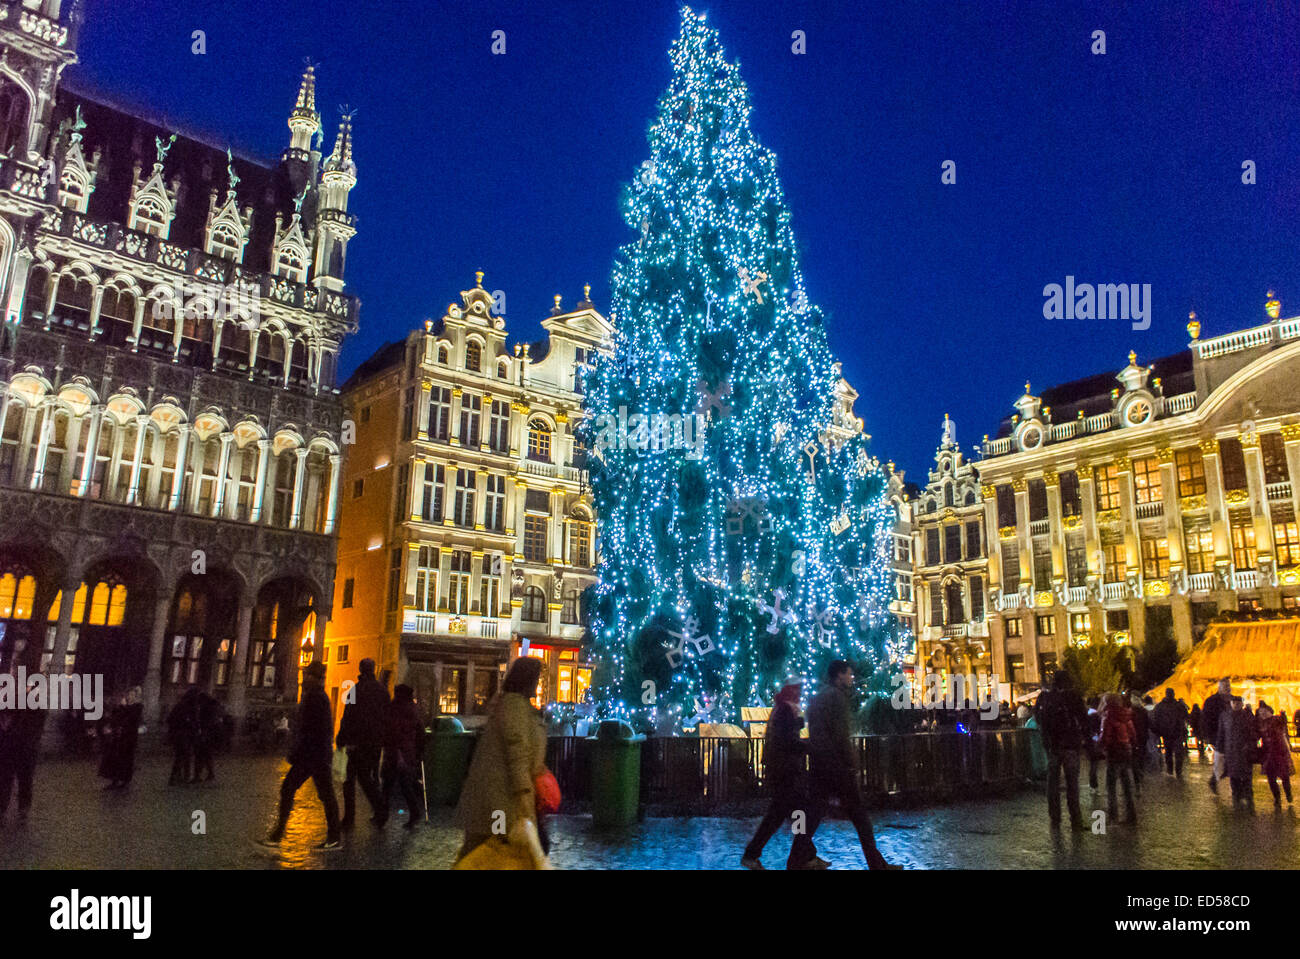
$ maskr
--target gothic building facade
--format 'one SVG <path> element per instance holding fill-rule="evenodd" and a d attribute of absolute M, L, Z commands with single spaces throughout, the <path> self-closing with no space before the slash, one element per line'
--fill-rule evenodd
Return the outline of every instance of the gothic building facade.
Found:
<path fill-rule="evenodd" d="M 595 580 L 595 529 L 582 450 L 574 433 L 583 414 L 582 371 L 599 350 L 608 350 L 613 329 L 589 300 L 589 292 L 569 311 L 556 304 L 542 324 L 547 339 L 507 349 L 504 310 L 478 281 L 440 319 L 377 351 L 344 385 L 344 401 L 357 435 L 345 465 L 340 534 L 338 620 L 327 649 L 328 685 L 336 697 L 362 657 L 371 657 L 396 680 L 412 685 L 425 709 L 466 717 L 478 714 L 496 691 L 508 661 L 525 654 L 542 659 L 541 702 L 579 703 L 592 672 L 580 653 L 585 626 L 584 592 Z"/>
<path fill-rule="evenodd" d="M 141 685 L 150 722 L 187 686 L 205 687 L 239 717 L 260 702 L 296 698 L 299 665 L 320 651 L 331 609 L 343 410 L 333 379 L 341 340 L 356 329 L 359 302 L 344 290 L 344 256 L 355 230 L 347 199 L 357 180 L 350 118 L 344 115 L 330 155 L 322 154 L 313 69 L 306 70 L 288 118 L 290 143 L 276 163 L 244 158 L 78 93 L 62 77 L 76 56 L 77 12 L 61 0 L 21 0 L 0 5 L 0 567 L 0 667 L 103 674 L 110 694 Z"/>

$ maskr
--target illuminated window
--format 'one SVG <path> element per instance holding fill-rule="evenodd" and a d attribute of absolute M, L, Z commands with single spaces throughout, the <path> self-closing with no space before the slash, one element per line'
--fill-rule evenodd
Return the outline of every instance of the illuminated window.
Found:
<path fill-rule="evenodd" d="M 1095 467 L 1094 472 L 1096 507 L 1099 511 L 1104 511 L 1118 509 L 1120 504 L 1120 485 L 1118 472 L 1114 464 Z"/>
<path fill-rule="evenodd" d="M 460 550 L 452 553 L 450 562 L 448 608 L 451 613 L 459 615 L 470 613 L 469 603 L 472 554 L 468 551 Z"/>
<path fill-rule="evenodd" d="M 530 562 L 545 562 L 547 557 L 547 530 L 550 520 L 548 516 L 527 515 L 525 519 L 524 540 L 524 558 Z"/>
<path fill-rule="evenodd" d="M 548 463 L 552 461 L 552 432 L 542 420 L 534 419 L 529 423 L 528 432 L 528 445 L 527 454 L 529 459 Z"/>
<path fill-rule="evenodd" d="M 471 340 L 466 347 L 466 355 L 465 366 L 466 370 L 473 372 L 480 372 L 482 360 L 482 350 L 481 346 L 478 342 Z"/>
<path fill-rule="evenodd" d="M 1249 510 L 1235 510 L 1230 513 L 1231 542 L 1234 565 L 1237 570 L 1248 570 L 1255 569 L 1257 564 L 1257 556 L 1254 525 Z"/>
<path fill-rule="evenodd" d="M 544 593 L 538 586 L 528 586 L 524 591 L 521 619 L 530 622 L 546 622 L 546 598 Z"/>
<path fill-rule="evenodd" d="M 6 573 L 0 580 L 0 619 L 27 620 L 32 618 L 36 589 L 36 579 L 30 575 L 22 575 L 20 579 L 12 573 Z"/>
<path fill-rule="evenodd" d="M 1162 537 L 1158 539 L 1145 539 L 1141 540 L 1143 575 L 1147 579 L 1161 579 L 1169 575 L 1169 550 L 1167 538 Z"/>
<path fill-rule="evenodd" d="M 1283 567 L 1300 565 L 1300 527 L 1297 523 L 1293 512 L 1277 509 L 1273 515 L 1273 527 L 1277 561 L 1278 566 Z"/>
<path fill-rule="evenodd" d="M 437 586 L 439 559 L 438 547 L 419 547 L 414 608 L 424 612 L 435 612 L 437 604 Z"/>
<path fill-rule="evenodd" d="M 449 388 L 434 386 L 430 391 L 428 429 L 428 435 L 431 440 L 447 441 L 449 434 L 449 430 L 451 410 L 451 392 Z"/>
<path fill-rule="evenodd" d="M 1102 549 L 1104 556 L 1104 581 L 1108 583 L 1118 583 L 1126 581 L 1127 569 L 1127 556 L 1124 544 L 1120 542 L 1103 544 Z"/>
<path fill-rule="evenodd" d="M 576 520 L 570 522 L 569 537 L 569 563 L 574 566 L 587 567 L 591 566 L 591 524 L 584 521 Z"/>
<path fill-rule="evenodd" d="M 1213 535 L 1208 521 L 1202 521 L 1201 525 L 1194 527 L 1189 525 L 1185 530 L 1185 547 L 1188 574 L 1208 573 L 1214 570 L 1214 554 Z"/>
<path fill-rule="evenodd" d="M 1137 504 L 1160 502 L 1162 498 L 1162 491 L 1159 459 L 1153 457 L 1133 461 L 1133 472 L 1136 500 Z"/>
<path fill-rule="evenodd" d="M 1206 494 L 1206 484 L 1203 459 L 1199 449 L 1186 449 L 1175 452 L 1175 463 L 1178 480 L 1178 491 L 1180 497 L 1185 497 Z"/>

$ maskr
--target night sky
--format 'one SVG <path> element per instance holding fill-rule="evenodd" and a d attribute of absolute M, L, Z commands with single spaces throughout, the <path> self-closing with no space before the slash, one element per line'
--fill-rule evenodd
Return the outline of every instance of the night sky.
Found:
<path fill-rule="evenodd" d="M 714 0 L 701 4 L 751 89 L 755 133 L 778 157 L 810 297 L 829 312 L 832 347 L 843 360 L 876 452 L 923 482 L 948 411 L 966 449 L 995 428 L 1029 379 L 1036 389 L 1125 365 L 1129 348 L 1144 362 L 1184 348 L 1187 312 L 1196 309 L 1207 337 L 1260 323 L 1266 289 L 1277 289 L 1286 316 L 1300 312 L 1299 30 L 1295 3 L 1205 4 L 927 4 Z M 534 340 L 556 292 L 571 306 L 589 281 L 596 304 L 606 310 L 613 251 L 634 235 L 617 212 L 619 191 L 649 154 L 644 133 L 670 76 L 667 52 L 679 22 L 677 3 L 327 2 L 323 0 L 186 0 L 182 4 L 87 0 L 78 64 L 66 76 L 79 88 L 253 157 L 276 158 L 289 142 L 288 119 L 305 55 L 318 63 L 318 100 L 332 147 L 340 103 L 354 106 L 358 184 L 350 205 L 361 221 L 348 259 L 348 285 L 362 300 L 361 333 L 344 345 L 344 375 L 383 343 L 436 316 L 484 269 L 488 288 L 506 291 L 511 336 Z M 1121 320 L 1044 320 L 1044 285 L 1076 282 L 1152 284 L 1153 322 L 1144 332 Z M 507 55 L 489 52 L 495 29 L 507 31 Z M 206 31 L 207 55 L 191 54 L 191 33 Z M 1094 29 L 1106 30 L 1106 55 L 1090 53 Z M 940 184 L 943 161 L 956 161 L 957 184 Z M 795 29 L 807 32 L 807 55 L 790 52 Z M 1258 183 L 1242 185 L 1242 161 L 1255 161 Z"/>

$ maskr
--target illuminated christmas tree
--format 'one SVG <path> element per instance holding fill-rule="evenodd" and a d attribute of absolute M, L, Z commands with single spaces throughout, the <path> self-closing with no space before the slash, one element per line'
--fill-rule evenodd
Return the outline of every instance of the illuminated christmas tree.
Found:
<path fill-rule="evenodd" d="M 699 717 L 736 720 L 741 706 L 769 703 L 776 684 L 796 673 L 811 682 L 833 658 L 847 659 L 877 688 L 909 639 L 887 610 L 892 591 L 887 553 L 893 513 L 883 494 L 887 476 L 870 454 L 828 343 L 822 314 L 806 295 L 774 157 L 750 132 L 748 90 L 704 18 L 683 7 L 681 34 L 670 50 L 674 75 L 647 136 L 652 152 L 624 196 L 625 218 L 638 237 L 619 251 L 613 274 L 614 354 L 600 358 L 587 381 L 590 414 L 584 424 L 602 563 L 591 604 L 590 654 L 598 666 L 592 683 L 607 715 L 640 716 L 659 726 Z"/>

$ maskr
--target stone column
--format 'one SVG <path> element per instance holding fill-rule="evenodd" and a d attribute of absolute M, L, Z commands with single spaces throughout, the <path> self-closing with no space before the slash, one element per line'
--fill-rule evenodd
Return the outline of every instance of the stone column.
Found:
<path fill-rule="evenodd" d="M 430 396 L 433 383 L 428 379 L 422 379 L 418 396 L 418 408 L 416 412 L 418 421 L 418 439 L 423 440 L 429 440 L 430 412 Z"/>
<path fill-rule="evenodd" d="M 1260 574 L 1259 591 L 1262 607 L 1271 609 L 1280 608 L 1281 596 L 1278 587 L 1272 585 L 1271 577 L 1275 570 L 1276 553 L 1273 542 L 1271 512 L 1268 501 L 1258 433 L 1244 433 L 1240 438 L 1246 470 L 1249 506 L 1254 530 L 1257 555 L 1257 568 Z M 1267 568 L 1270 577 L 1264 576 Z"/>
<path fill-rule="evenodd" d="M 236 722 L 236 729 L 240 728 L 243 719 L 246 714 L 248 657 L 251 644 L 251 626 L 255 604 L 252 599 L 241 596 L 238 609 L 235 645 L 232 658 L 229 694 L 227 700 L 227 709 Z"/>
<path fill-rule="evenodd" d="M 300 447 L 294 451 L 297 460 L 295 474 L 291 515 L 289 528 L 296 529 L 300 528 L 304 488 L 304 480 L 307 450 Z"/>
<path fill-rule="evenodd" d="M 36 416 L 33 417 L 33 430 L 36 434 L 37 446 L 31 467 L 28 485 L 30 489 L 39 489 L 43 483 L 44 466 L 50 439 L 53 433 L 55 410 L 55 400 L 48 396 L 42 403 Z M 35 425 L 39 421 L 39 428 Z"/>
<path fill-rule="evenodd" d="M 188 465 L 189 445 L 193 427 L 186 425 L 180 427 L 177 448 L 175 469 L 168 507 L 173 512 L 179 509 Z"/>
<path fill-rule="evenodd" d="M 92 301 L 89 319 L 89 338 L 93 341 L 96 335 L 100 332 L 98 324 L 101 313 L 103 296 L 106 289 L 101 285 L 94 287 L 92 295 Z"/>
<path fill-rule="evenodd" d="M 1300 518 L 1300 424 L 1282 426 L 1281 431 L 1285 446 L 1285 452 L 1291 491 L 1292 505 L 1296 516 Z"/>
<path fill-rule="evenodd" d="M 137 432 L 133 454 L 133 459 L 127 497 L 127 504 L 135 504 L 137 500 L 145 440 L 149 418 L 148 414 L 138 414 L 136 418 Z"/>
<path fill-rule="evenodd" d="M 218 460 L 211 517 L 221 518 L 227 491 L 231 448 L 234 438 L 233 433 L 225 432 L 220 435 L 221 448 Z"/>
<path fill-rule="evenodd" d="M 87 435 L 80 479 L 77 495 L 83 498 L 88 495 L 96 463 L 99 444 L 105 410 L 101 406 L 92 410 L 90 414 L 91 419 Z"/>
<path fill-rule="evenodd" d="M 132 352 L 138 352 L 139 341 L 141 336 L 145 306 L 145 300 L 141 297 L 137 297 L 135 303 L 135 309 L 132 330 Z"/>
<path fill-rule="evenodd" d="M 249 362 L 248 380 L 252 381 L 255 375 L 260 331 L 260 328 L 254 326 L 250 331 Z"/>
<path fill-rule="evenodd" d="M 267 479 L 268 459 L 270 440 L 266 439 L 257 439 L 258 459 L 253 500 L 250 516 L 250 522 L 255 524 L 262 521 L 264 498 Z"/>
<path fill-rule="evenodd" d="M 334 533 L 335 527 L 341 478 L 341 454 L 335 453 L 329 455 L 330 473 L 330 481 L 328 491 L 328 499 L 324 533 L 328 535 Z"/>
<path fill-rule="evenodd" d="M 166 639 L 172 599 L 171 588 L 164 583 L 159 586 L 160 594 L 155 602 L 154 621 L 151 630 L 148 658 L 143 691 L 144 715 L 146 721 L 162 722 L 160 710 L 161 684 L 161 667 L 166 648 Z"/>

